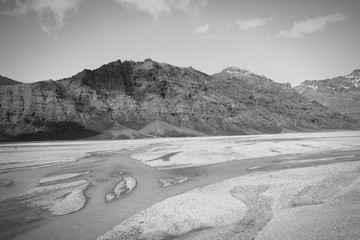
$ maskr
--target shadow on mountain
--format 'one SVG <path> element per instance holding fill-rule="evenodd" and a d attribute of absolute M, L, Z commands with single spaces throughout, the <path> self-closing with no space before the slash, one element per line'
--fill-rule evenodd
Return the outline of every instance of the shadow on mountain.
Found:
<path fill-rule="evenodd" d="M 22 84 L 21 82 L 17 81 L 14 80 L 0 75 L 0 86 L 11 85 L 17 85 Z"/>
<path fill-rule="evenodd" d="M 61 140 L 90 139 L 133 139 L 147 137 L 174 137 L 258 134 L 298 130 L 313 131 L 347 129 L 359 129 L 360 124 L 356 121 L 300 94 L 288 84 L 277 83 L 266 77 L 240 68 L 230 67 L 210 76 L 191 68 L 183 68 L 146 59 L 144 62 L 124 61 L 114 61 L 93 70 L 85 70 L 73 76 L 56 81 L 50 80 L 32 83 L 0 87 L 0 140 Z M 357 110 L 346 112 L 357 113 Z"/>
<path fill-rule="evenodd" d="M 0 136 L 0 141 L 30 141 L 53 140 L 75 140 L 87 138 L 100 134 L 100 132 L 86 128 L 83 126 L 75 122 L 67 122 L 47 122 L 42 126 L 40 130 L 34 133 L 26 133 L 20 134 L 13 136 L 3 135 L 5 136 Z"/>

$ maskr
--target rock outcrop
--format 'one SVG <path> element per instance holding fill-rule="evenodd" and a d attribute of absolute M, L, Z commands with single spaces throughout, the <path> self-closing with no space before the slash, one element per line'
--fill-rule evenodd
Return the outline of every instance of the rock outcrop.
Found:
<path fill-rule="evenodd" d="M 229 135 L 263 133 L 279 133 L 285 129 L 300 130 L 311 129 L 350 129 L 358 127 L 357 123 L 348 117 L 330 110 L 324 106 L 299 94 L 287 84 L 279 84 L 265 77 L 237 68 L 228 68 L 217 74 L 211 76 L 191 68 L 183 68 L 156 62 L 148 59 L 143 62 L 119 61 L 112 62 L 94 70 L 85 70 L 71 77 L 55 81 L 51 80 L 19 85 L 0 87 L 0 140 L 76 139 L 87 138 L 135 138 L 153 136 L 182 136 Z"/>
<path fill-rule="evenodd" d="M 0 86 L 5 85 L 15 85 L 22 84 L 22 83 L 6 77 L 0 75 Z"/>
<path fill-rule="evenodd" d="M 341 76 L 329 79 L 321 80 L 309 80 L 305 81 L 300 85 L 295 88 L 300 94 L 320 103 L 328 107 L 328 108 L 348 116 L 360 122 L 360 69 L 356 69 L 350 74 L 345 76 Z"/>

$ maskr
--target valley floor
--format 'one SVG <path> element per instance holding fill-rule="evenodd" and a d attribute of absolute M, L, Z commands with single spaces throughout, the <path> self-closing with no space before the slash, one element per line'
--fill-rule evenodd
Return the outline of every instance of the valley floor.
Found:
<path fill-rule="evenodd" d="M 26 143 L 8 143 L 0 145 L 0 239 L 217 239 L 360 239 L 360 233 L 360 135 L 359 131 L 343 132 L 300 133 L 223 137 L 177 138 L 118 141 L 70 141 Z"/>

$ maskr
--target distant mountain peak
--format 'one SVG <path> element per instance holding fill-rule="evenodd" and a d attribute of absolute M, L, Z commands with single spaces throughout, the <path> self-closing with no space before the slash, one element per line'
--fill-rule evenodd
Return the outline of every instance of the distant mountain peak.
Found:
<path fill-rule="evenodd" d="M 150 58 L 148 58 L 143 61 L 145 62 L 155 62 Z"/>
<path fill-rule="evenodd" d="M 349 75 L 347 76 L 351 76 L 355 77 L 360 78 L 360 69 L 356 69 Z"/>
<path fill-rule="evenodd" d="M 0 141 L 9 140 L 30 140 L 95 138 L 103 139 L 138 138 L 156 136 L 160 137 L 216 135 L 229 135 L 263 133 L 278 133 L 285 129 L 299 130 L 328 128 L 333 129 L 352 129 L 358 127 L 357 122 L 342 115 L 329 110 L 322 105 L 312 102 L 284 84 L 280 84 L 241 68 L 231 67 L 211 76 L 189 67 L 179 67 L 147 59 L 143 61 L 114 61 L 92 70 L 85 70 L 73 76 L 56 81 L 45 81 L 15 86 L 0 87 L 1 112 L 0 117 Z"/>
<path fill-rule="evenodd" d="M 226 72 L 230 74 L 239 75 L 252 75 L 250 74 L 257 75 L 252 72 L 246 69 L 244 69 L 236 67 L 228 67 L 224 69 L 223 72 Z"/>
<path fill-rule="evenodd" d="M 267 79 L 267 77 L 263 75 L 259 74 L 257 74 L 247 69 L 245 69 L 237 67 L 228 67 L 224 69 L 219 73 L 221 74 L 230 77 L 258 77 L 262 78 Z"/>
<path fill-rule="evenodd" d="M 359 103 L 360 99 L 360 69 L 355 69 L 352 73 L 348 75 L 335 77 L 330 79 L 318 80 L 307 80 L 302 83 L 294 89 L 302 95 L 318 102 L 328 107 L 333 110 L 349 116 L 354 119 L 360 122 L 360 107 Z"/>

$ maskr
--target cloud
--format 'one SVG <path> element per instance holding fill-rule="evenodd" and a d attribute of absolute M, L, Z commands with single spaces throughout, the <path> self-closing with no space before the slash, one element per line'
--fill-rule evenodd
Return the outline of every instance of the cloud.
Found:
<path fill-rule="evenodd" d="M 132 7 L 139 11 L 150 13 L 156 20 L 162 14 L 168 14 L 174 10 L 180 11 L 190 15 L 195 15 L 199 14 L 202 9 L 207 5 L 207 0 L 113 0 L 127 8 Z"/>
<path fill-rule="evenodd" d="M 208 32 L 210 28 L 210 25 L 208 24 L 207 24 L 200 26 L 196 27 L 196 28 L 193 33 L 196 34 L 204 34 Z"/>
<path fill-rule="evenodd" d="M 249 30 L 264 26 L 265 25 L 266 25 L 268 21 L 267 19 L 256 17 L 258 18 L 246 19 L 239 19 L 235 21 L 235 24 L 240 28 L 238 29 L 245 30 Z"/>
<path fill-rule="evenodd" d="M 340 13 L 334 13 L 336 14 L 331 14 L 326 16 L 322 16 L 298 22 L 293 23 L 292 29 L 288 31 L 283 31 L 279 32 L 276 36 L 278 38 L 282 37 L 295 38 L 301 38 L 308 34 L 323 30 L 324 30 L 329 23 L 334 23 L 344 21 L 347 17 Z"/>
<path fill-rule="evenodd" d="M 40 23 L 42 30 L 47 33 L 51 33 L 56 34 L 63 28 L 65 24 L 65 20 L 69 12 L 73 11 L 77 12 L 79 4 L 84 0 L 15 0 L 15 8 L 11 10 L 4 11 L 1 13 L 13 16 L 21 16 L 26 15 L 32 13 L 36 14 Z"/>

